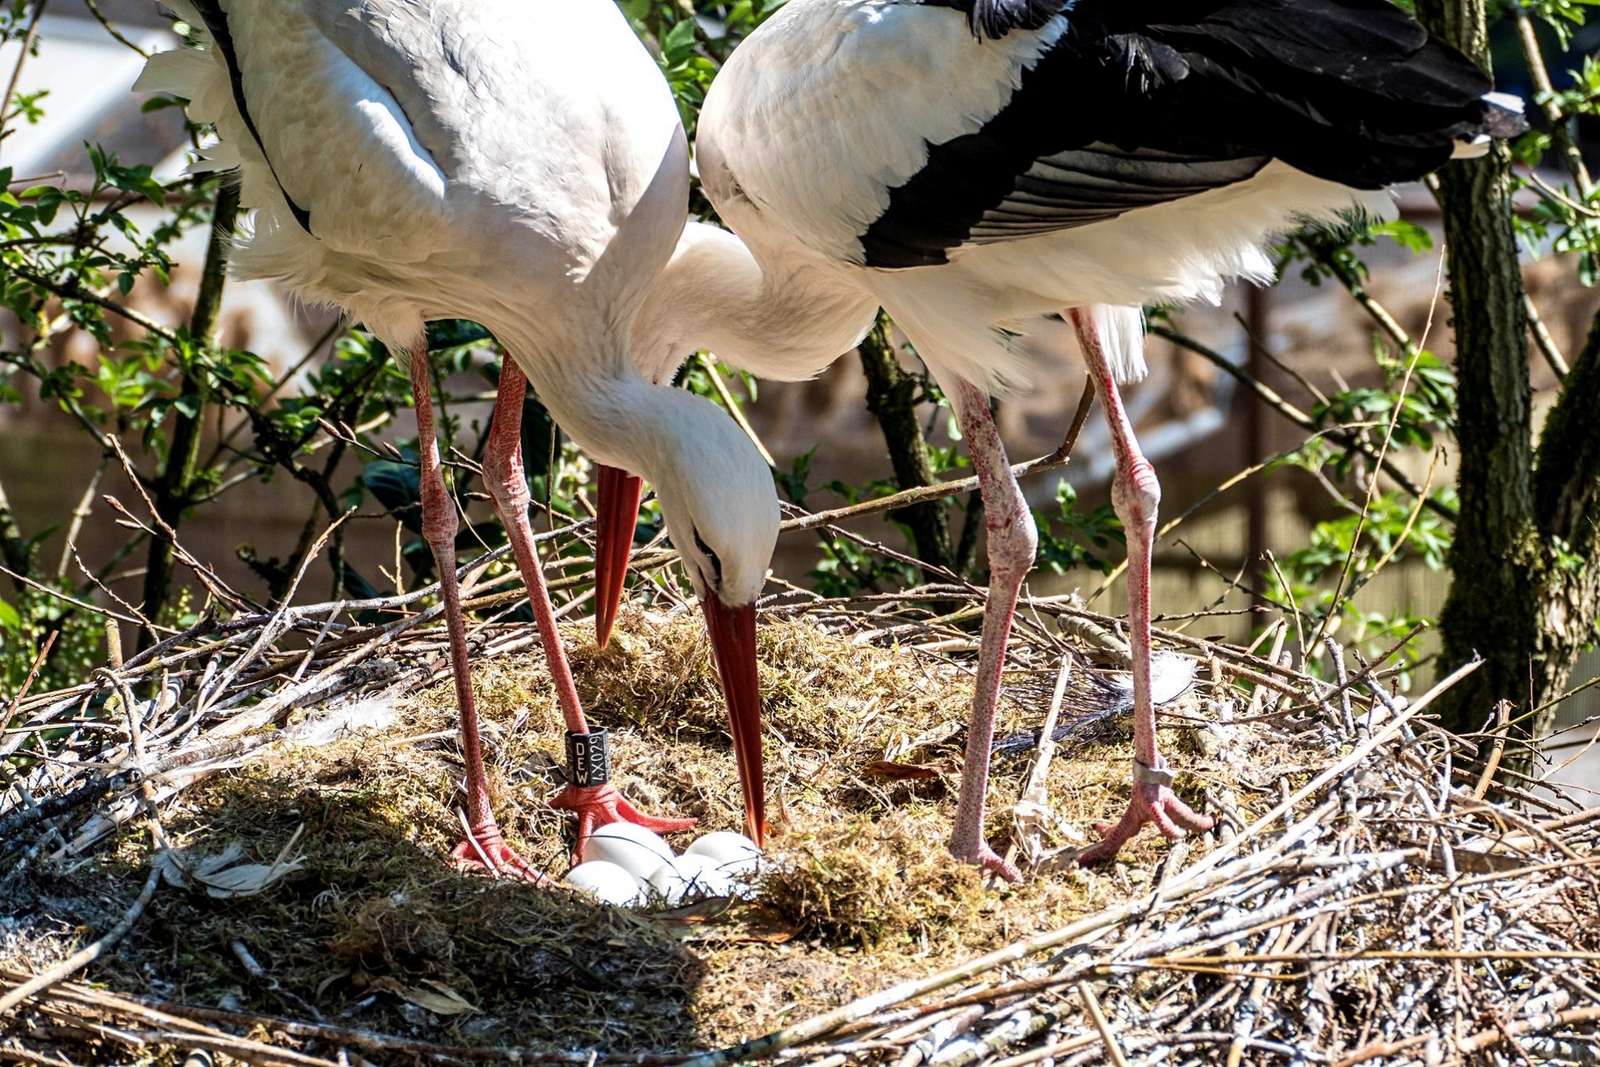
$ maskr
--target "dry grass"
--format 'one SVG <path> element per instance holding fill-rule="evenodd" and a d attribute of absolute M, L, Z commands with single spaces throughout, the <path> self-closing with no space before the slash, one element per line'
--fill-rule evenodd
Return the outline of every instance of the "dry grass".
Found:
<path fill-rule="evenodd" d="M 233 840 L 267 863 L 300 826 L 304 866 L 258 896 L 217 901 L 194 891 L 164 891 L 151 907 L 139 937 L 92 975 L 114 989 L 267 1014 L 317 1018 L 450 1043 L 591 1045 L 616 1051 L 677 1049 L 736 1041 L 875 988 L 1063 923 L 1126 897 L 1144 881 L 1167 846 L 1151 834 L 1127 850 L 1128 865 L 1107 873 L 1047 870 L 1018 887 L 985 888 L 974 871 L 951 862 L 943 847 L 952 817 L 970 680 L 957 665 L 906 649 L 859 644 L 803 621 L 775 621 L 760 632 L 775 870 L 754 902 L 721 914 L 638 915 L 590 906 L 568 894 L 457 874 L 444 860 L 460 829 L 454 807 L 460 772 L 453 693 L 445 681 L 397 699 L 394 720 L 379 732 L 348 733 L 320 747 L 276 745 L 244 767 L 185 791 L 163 817 L 177 843 L 218 849 Z M 603 655 L 578 627 L 567 634 L 592 720 L 613 730 L 617 785 L 644 810 L 694 815 L 704 830 L 738 827 L 743 817 L 722 705 L 697 618 L 660 623 L 633 616 Z M 540 656 L 529 652 L 482 662 L 474 673 L 503 830 L 528 859 L 554 875 L 565 871 L 569 823 L 546 805 L 562 729 Z M 1053 808 L 1087 838 L 1095 821 L 1114 817 L 1126 801 L 1127 744 L 1122 739 L 1064 746 L 1048 777 Z M 102 927 L 105 899 L 128 893 L 145 845 L 129 831 L 118 849 L 66 878 L 31 882 L 33 913 Z M 1179 729 L 1166 738 L 1187 769 L 1178 790 L 1193 797 L 1202 783 L 1248 797 L 1269 782 L 1238 782 L 1238 767 L 1270 767 L 1266 740 L 1237 730 L 1226 758 L 1205 758 Z M 998 761 L 990 786 L 991 838 L 1002 850 L 1027 760 Z M 1001 731 L 1038 725 L 1050 685 L 1019 677 Z M 885 758 L 923 769 L 905 780 L 872 769 Z M 14 938 L 0 965 L 35 967 Z M 251 976 L 233 945 L 243 944 L 266 972 Z"/>

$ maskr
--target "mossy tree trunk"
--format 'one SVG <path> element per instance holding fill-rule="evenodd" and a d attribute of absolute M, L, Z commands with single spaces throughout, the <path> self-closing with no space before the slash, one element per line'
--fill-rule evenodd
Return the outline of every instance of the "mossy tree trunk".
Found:
<path fill-rule="evenodd" d="M 930 454 L 916 410 L 923 391 L 920 379 L 902 369 L 895 352 L 887 316 L 881 312 L 873 328 L 858 348 L 859 356 L 867 381 L 866 404 L 883 432 L 897 483 L 901 490 L 936 484 Z M 938 568 L 953 569 L 955 558 L 945 514 L 947 503 L 941 500 L 921 503 L 889 513 L 909 528 L 919 559 Z M 929 574 L 930 580 L 940 580 L 934 574 Z"/>
<path fill-rule="evenodd" d="M 1533 439 L 1527 317 L 1511 213 L 1510 157 L 1501 145 L 1487 159 L 1449 164 L 1440 174 L 1440 200 L 1447 244 L 1460 392 L 1458 423 L 1460 512 L 1451 559 L 1453 581 L 1440 621 L 1443 640 L 1442 673 L 1478 655 L 1485 665 L 1446 695 L 1445 723 L 1463 732 L 1481 728 L 1503 700 L 1525 712 L 1560 694 L 1578 654 L 1594 637 L 1600 596 L 1600 531 L 1593 519 L 1600 501 L 1600 434 L 1593 414 L 1600 406 L 1600 331 L 1575 361 L 1537 447 Z M 1418 0 L 1417 13 L 1430 30 L 1487 65 L 1486 0 Z M 1555 711 L 1549 708 L 1522 725 L 1535 738 L 1548 732 Z"/>
<path fill-rule="evenodd" d="M 193 500 L 203 429 L 209 409 L 201 384 L 194 374 L 185 374 L 180 392 L 190 410 L 174 409 L 173 428 L 162 473 L 154 482 L 154 502 L 158 515 L 175 531 Z M 213 223 L 201 283 L 189 326 L 190 341 L 197 346 L 210 346 L 214 340 L 226 278 L 228 256 L 239 209 L 239 185 L 227 180 L 218 190 L 213 213 Z M 142 609 L 146 618 L 157 621 L 170 599 L 174 570 L 174 545 L 160 537 L 151 540 L 143 586 Z M 140 639 L 141 649 L 154 642 L 155 633 L 144 631 Z"/>

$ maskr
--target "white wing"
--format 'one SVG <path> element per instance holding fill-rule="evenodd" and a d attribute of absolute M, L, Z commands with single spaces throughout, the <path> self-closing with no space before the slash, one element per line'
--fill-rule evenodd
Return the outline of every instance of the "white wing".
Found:
<path fill-rule="evenodd" d="M 176 7 L 202 33 L 205 62 L 191 52 L 153 58 L 135 89 L 167 91 L 190 99 L 192 118 L 215 123 L 220 140 L 206 150 L 202 169 L 241 169 L 244 205 L 258 209 L 254 251 L 279 256 L 333 251 L 404 262 L 424 259 L 438 248 L 445 211 L 447 176 L 416 138 L 402 108 L 388 90 L 334 45 L 292 0 L 185 0 Z M 326 246 L 322 251 L 295 247 L 312 239 Z"/>

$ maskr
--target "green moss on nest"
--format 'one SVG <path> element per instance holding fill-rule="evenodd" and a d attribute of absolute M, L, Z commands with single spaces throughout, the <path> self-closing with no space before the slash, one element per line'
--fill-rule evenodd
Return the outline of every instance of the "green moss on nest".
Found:
<path fill-rule="evenodd" d="M 460 769 L 453 690 L 446 680 L 401 700 L 398 721 L 379 734 L 352 734 L 320 748 L 274 748 L 266 758 L 185 791 L 165 819 L 179 841 L 217 850 L 233 840 L 269 860 L 301 825 L 305 866 L 260 896 L 223 901 L 176 889 L 158 894 L 144 928 L 95 977 L 116 986 L 203 1005 L 231 1002 L 265 1014 L 297 1016 L 313 1010 L 344 1023 L 450 1042 L 602 1046 L 615 1051 L 682 1048 L 744 1037 L 881 986 L 1063 923 L 1125 895 L 1120 878 L 1052 872 L 1015 887 L 988 888 L 946 853 L 971 682 L 962 669 L 909 651 L 861 644 L 803 623 L 778 621 L 760 629 L 774 872 L 763 881 L 759 899 L 705 923 L 594 907 L 569 893 L 461 875 L 446 860 L 460 833 L 456 807 Z M 723 705 L 697 616 L 659 623 L 627 618 L 607 651 L 596 651 L 587 627 L 565 633 L 592 720 L 612 729 L 617 786 L 645 811 L 696 816 L 702 830 L 739 828 L 743 814 Z M 526 654 L 478 663 L 474 675 L 501 827 L 525 857 L 557 878 L 566 869 L 570 821 L 547 806 L 562 725 L 541 656 Z M 1126 804 L 1127 748 L 1120 743 L 1063 748 L 1048 778 L 1053 809 L 1086 834 Z M 990 840 L 1003 849 L 1026 761 L 998 763 L 991 781 Z M 909 780 L 878 775 L 871 766 L 887 757 L 929 768 L 932 776 Z M 1144 871 L 1167 847 L 1152 834 L 1127 849 L 1132 871 Z M 1044 709 L 1006 704 L 1001 730 L 1036 724 Z M 266 969 L 270 981 L 249 976 L 229 946 L 241 940 Z M 426 1009 L 441 988 L 471 1006 L 457 1014 Z M 124 872 L 144 853 L 132 832 L 123 846 Z M 1200 761 L 1202 773 L 1226 773 L 1223 761 Z"/>
<path fill-rule="evenodd" d="M 929 850 L 929 839 L 949 832 L 942 812 L 927 810 L 896 812 L 879 819 L 857 817 L 842 825 L 793 833 L 784 840 L 782 863 L 761 882 L 761 898 L 781 923 L 822 944 L 876 949 L 925 945 L 930 937 L 945 939 L 954 916 L 979 919 L 998 898 L 984 889 L 977 869 L 951 862 L 942 849 Z"/>

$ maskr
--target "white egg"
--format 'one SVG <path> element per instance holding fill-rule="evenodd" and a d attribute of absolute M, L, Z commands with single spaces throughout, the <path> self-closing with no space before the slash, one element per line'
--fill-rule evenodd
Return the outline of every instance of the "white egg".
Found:
<path fill-rule="evenodd" d="M 695 841 L 685 851 L 685 855 L 703 856 L 715 863 L 719 871 L 736 880 L 749 878 L 758 873 L 763 854 L 747 836 L 735 832 L 720 831 L 706 834 Z"/>
<path fill-rule="evenodd" d="M 647 880 L 653 903 L 675 908 L 681 903 L 687 883 L 677 868 L 676 861 L 661 863 Z"/>
<path fill-rule="evenodd" d="M 643 894 L 641 884 L 631 873 L 615 863 L 603 861 L 589 861 L 572 868 L 563 879 L 565 883 L 605 904 L 626 907 L 639 902 Z"/>
<path fill-rule="evenodd" d="M 706 857 L 687 854 L 673 861 L 662 863 L 648 878 L 654 898 L 670 907 L 712 897 L 726 897 L 738 894 L 739 888 L 732 879 L 717 869 L 717 865 Z"/>
<path fill-rule="evenodd" d="M 620 866 L 636 879 L 643 881 L 664 861 L 670 862 L 675 857 L 672 849 L 660 836 L 645 828 L 627 822 L 615 822 L 602 827 L 590 835 L 584 842 L 582 857 L 585 861 L 606 861 Z"/>

